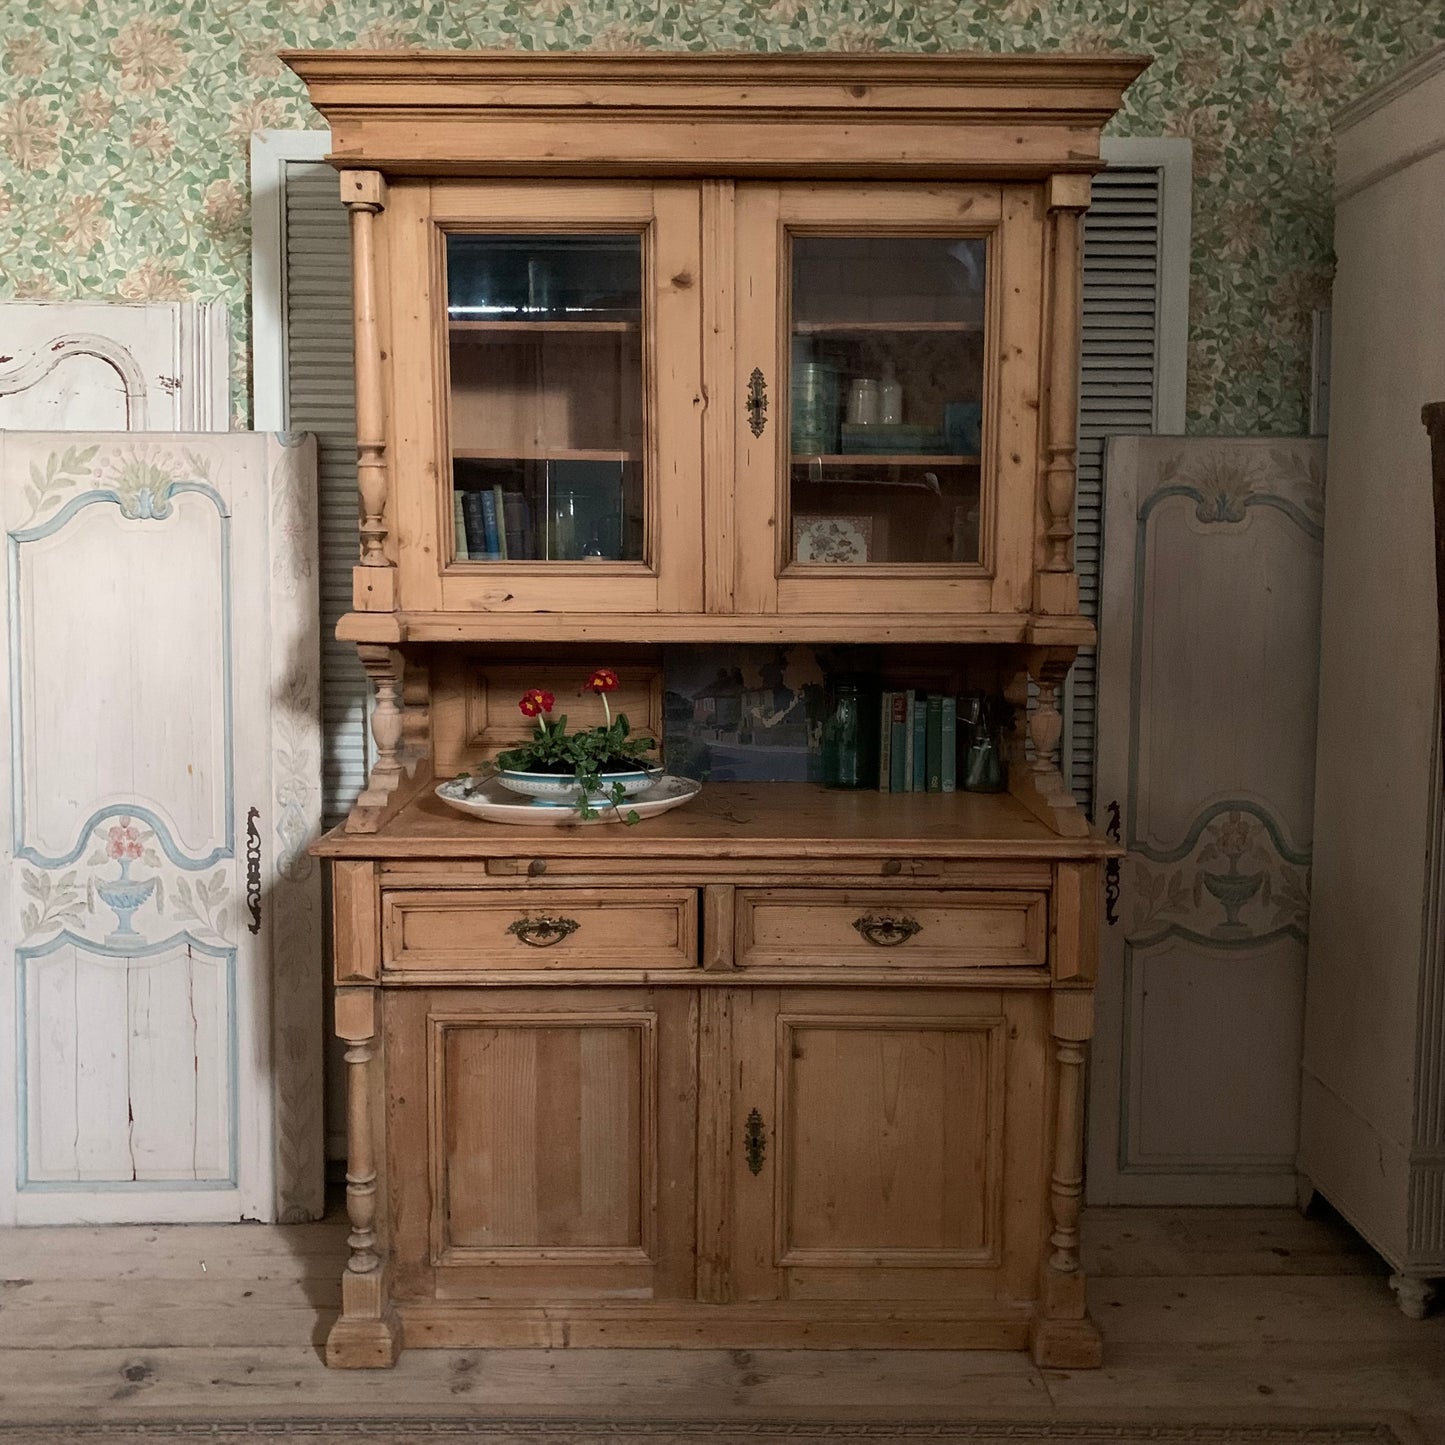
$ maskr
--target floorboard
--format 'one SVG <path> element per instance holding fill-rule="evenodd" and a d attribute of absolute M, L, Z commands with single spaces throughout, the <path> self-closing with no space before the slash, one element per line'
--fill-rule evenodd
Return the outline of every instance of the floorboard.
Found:
<path fill-rule="evenodd" d="M 1445 1317 L 1410 1322 L 1395 1308 L 1380 1261 L 1333 1215 L 1305 1218 L 1290 1210 L 1100 1209 L 1084 1216 L 1092 1309 L 1106 1337 L 1106 1365 L 1101 1371 L 1038 1371 L 1023 1354 L 990 1352 L 654 1351 L 408 1351 L 394 1372 L 338 1372 L 325 1369 L 318 1347 L 337 1307 L 346 1225 L 339 1215 L 309 1226 L 171 1226 L 12 1230 L 0 1235 L 0 1419 L 169 1417 L 220 1420 L 296 1414 L 429 1414 L 704 1419 L 1037 1419 L 1041 1417 L 1223 1421 L 1235 1418 L 1392 1418 L 1417 1445 L 1445 1445 Z"/>

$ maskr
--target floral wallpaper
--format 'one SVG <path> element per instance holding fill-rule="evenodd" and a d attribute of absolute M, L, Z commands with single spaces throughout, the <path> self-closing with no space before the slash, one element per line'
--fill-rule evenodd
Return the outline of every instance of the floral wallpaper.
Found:
<path fill-rule="evenodd" d="M 238 422 L 248 416 L 248 137 L 253 128 L 318 126 L 298 81 L 274 59 L 278 47 L 515 47 L 532 48 L 1130 50 L 1156 57 L 1113 127 L 1121 134 L 1179 134 L 1193 141 L 1196 173 L 1189 399 L 1191 430 L 1228 433 L 1299 433 L 1306 425 L 1310 311 L 1327 296 L 1331 268 L 1330 113 L 1445 36 L 1445 8 L 1430 0 L 845 0 L 359 0 L 348 6 L 324 0 L 8 0 L 0 10 L 0 297 L 222 299 L 231 307 L 238 344 L 234 390 Z"/>

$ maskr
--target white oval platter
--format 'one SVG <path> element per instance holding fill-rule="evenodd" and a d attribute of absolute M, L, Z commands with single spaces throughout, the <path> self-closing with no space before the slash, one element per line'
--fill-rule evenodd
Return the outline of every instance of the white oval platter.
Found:
<path fill-rule="evenodd" d="M 441 800 L 460 812 L 485 821 L 536 826 L 577 826 L 586 824 L 574 808 L 548 802 L 524 800 L 506 789 L 493 777 L 475 785 L 453 779 L 438 785 L 434 792 Z M 648 789 L 627 799 L 616 809 L 608 805 L 599 807 L 599 818 L 589 821 L 597 823 L 620 823 L 632 809 L 644 820 L 685 804 L 698 794 L 702 785 L 699 781 L 673 775 L 665 775 Z"/>

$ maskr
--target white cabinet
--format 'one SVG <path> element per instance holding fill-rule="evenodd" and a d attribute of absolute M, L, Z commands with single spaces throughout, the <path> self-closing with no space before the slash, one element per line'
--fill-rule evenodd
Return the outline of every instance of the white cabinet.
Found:
<path fill-rule="evenodd" d="M 1442 46 L 1339 118 L 1330 434 L 1315 830 L 1315 860 L 1307 986 L 1300 1171 L 1392 1265 L 1402 1308 L 1418 1315 L 1428 1307 L 1431 1277 L 1445 1276 L 1445 945 L 1441 924 L 1442 812 L 1435 575 L 1429 439 L 1421 423 L 1422 406 L 1445 399 L 1445 268 L 1445 51 Z"/>

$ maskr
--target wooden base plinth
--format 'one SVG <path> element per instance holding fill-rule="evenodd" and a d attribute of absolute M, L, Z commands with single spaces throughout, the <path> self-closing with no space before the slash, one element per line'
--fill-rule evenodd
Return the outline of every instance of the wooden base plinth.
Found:
<path fill-rule="evenodd" d="M 1034 1362 L 1042 1368 L 1075 1369 L 1097 1369 L 1103 1364 L 1103 1344 L 1101 1335 L 1091 1319 L 1086 1316 L 1081 1319 L 1042 1319 L 1036 1322 L 1031 1332 L 1030 1349 Z"/>
<path fill-rule="evenodd" d="M 1028 1308 L 995 1307 L 972 1316 L 951 1312 L 901 1309 L 895 1314 L 863 1309 L 793 1310 L 766 1307 L 689 1305 L 651 1306 L 563 1304 L 514 1308 L 438 1301 L 399 1305 L 408 1347 L 477 1348 L 619 1348 L 976 1349 L 1022 1350 L 1032 1337 Z"/>
<path fill-rule="evenodd" d="M 379 1318 L 367 1319 L 341 1317 L 336 1320 L 327 1336 L 325 1352 L 327 1366 L 337 1368 L 364 1369 L 389 1368 L 395 1365 L 403 1347 L 402 1326 L 394 1311 L 387 1307 Z"/>

